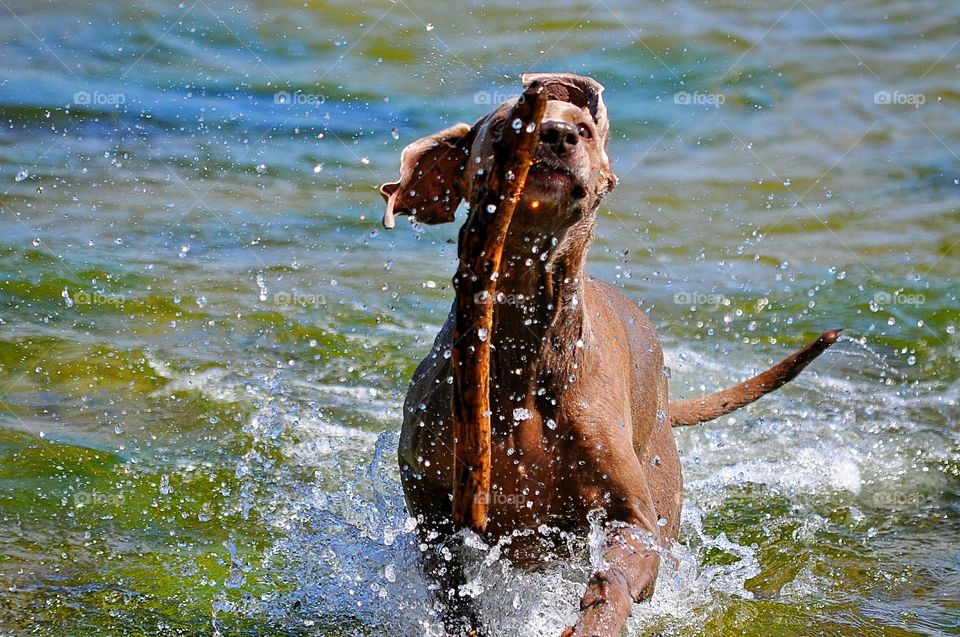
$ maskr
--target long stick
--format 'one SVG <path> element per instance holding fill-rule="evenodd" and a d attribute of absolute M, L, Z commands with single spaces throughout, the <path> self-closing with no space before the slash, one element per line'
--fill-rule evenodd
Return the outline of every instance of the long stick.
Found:
<path fill-rule="evenodd" d="M 533 82 L 525 91 L 504 122 L 500 137 L 494 143 L 494 161 L 490 171 L 478 177 L 477 190 L 466 221 L 460 232 L 458 270 L 452 282 L 456 291 L 455 318 L 451 356 L 453 364 L 454 483 L 453 488 L 453 517 L 456 523 L 482 533 L 486 527 L 491 484 L 491 415 L 489 389 L 490 355 L 496 287 L 496 278 L 509 225 L 516 205 L 520 198 L 539 138 L 540 126 L 547 100 L 542 84 Z"/>

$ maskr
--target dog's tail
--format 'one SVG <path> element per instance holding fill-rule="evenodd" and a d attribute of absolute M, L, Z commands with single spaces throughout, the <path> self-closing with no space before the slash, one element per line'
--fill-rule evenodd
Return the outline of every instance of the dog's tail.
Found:
<path fill-rule="evenodd" d="M 824 333 L 815 341 L 791 355 L 775 366 L 735 386 L 701 398 L 669 403 L 668 416 L 672 427 L 693 425 L 709 421 L 734 411 L 779 388 L 797 376 L 802 370 L 835 342 L 843 329 L 835 329 Z"/>

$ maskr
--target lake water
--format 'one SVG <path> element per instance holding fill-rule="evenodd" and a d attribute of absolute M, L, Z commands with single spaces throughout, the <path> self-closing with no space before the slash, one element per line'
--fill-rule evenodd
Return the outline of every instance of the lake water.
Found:
<path fill-rule="evenodd" d="M 394 178 L 403 145 L 457 121 L 471 122 L 519 89 L 520 73 L 564 69 L 601 80 L 612 121 L 610 153 L 621 184 L 602 206 L 589 271 L 619 286 L 651 316 L 665 341 L 674 396 L 712 391 L 760 370 L 828 327 L 846 327 L 845 338 L 790 386 L 727 419 L 678 432 L 687 488 L 677 569 L 663 569 L 654 601 L 636 607 L 629 635 L 960 635 L 960 339 L 960 3 L 950 0 L 594 3 L 446 5 L 417 0 L 358 2 L 54 2 L 3 0 L 0 11 L 0 635 L 437 635 L 428 590 L 413 568 L 417 550 L 400 495 L 395 450 L 405 386 L 450 308 L 457 225 L 382 230 L 378 184 Z M 557 635 L 576 610 L 585 572 L 575 565 L 522 574 L 479 548 L 474 583 L 496 635 Z"/>

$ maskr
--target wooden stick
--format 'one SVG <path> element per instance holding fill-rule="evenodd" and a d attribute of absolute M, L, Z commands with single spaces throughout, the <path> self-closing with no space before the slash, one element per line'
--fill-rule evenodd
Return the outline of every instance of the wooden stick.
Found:
<path fill-rule="evenodd" d="M 509 225 L 517 203 L 520 198 L 539 138 L 541 121 L 546 108 L 547 98 L 542 84 L 535 82 L 529 86 L 505 119 L 500 137 L 493 142 L 494 162 L 488 173 L 474 177 L 476 190 L 467 220 L 459 232 L 459 268 L 452 281 L 456 291 L 455 318 L 451 356 L 453 364 L 454 483 L 453 488 L 453 519 L 460 525 L 482 533 L 486 527 L 491 484 L 491 416 L 489 391 L 490 353 L 496 290 L 496 278 Z"/>

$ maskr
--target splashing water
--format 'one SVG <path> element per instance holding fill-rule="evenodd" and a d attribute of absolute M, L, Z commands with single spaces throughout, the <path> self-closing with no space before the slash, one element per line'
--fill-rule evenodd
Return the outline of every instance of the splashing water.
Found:
<path fill-rule="evenodd" d="M 338 426 L 292 400 L 277 376 L 265 385 L 264 407 L 253 413 L 245 429 L 249 438 L 247 450 L 236 470 L 242 485 L 239 495 L 245 519 L 258 510 L 274 539 L 262 559 L 285 585 L 253 602 L 229 603 L 219 596 L 212 609 L 220 622 L 227 614 L 266 618 L 283 626 L 314 631 L 348 627 L 363 635 L 374 625 L 385 635 L 444 635 L 430 582 L 418 568 L 420 552 L 416 521 L 407 515 L 399 483 L 395 455 L 399 439 L 395 430 L 375 434 Z M 473 596 L 492 634 L 540 635 L 557 634 L 575 620 L 579 601 L 590 573 L 602 567 L 606 543 L 602 510 L 589 513 L 591 531 L 584 539 L 545 526 L 530 532 L 543 538 L 544 547 L 565 546 L 570 557 L 557 559 L 534 571 L 514 567 L 501 553 L 515 536 L 490 547 L 470 532 L 465 539 L 468 580 L 460 594 Z M 637 606 L 628 625 L 630 634 L 642 634 L 652 628 L 695 626 L 718 600 L 730 596 L 753 597 L 744 585 L 759 572 L 754 549 L 732 541 L 723 533 L 706 533 L 703 522 L 707 512 L 690 503 L 683 508 L 683 543 L 674 543 L 664 552 L 654 600 Z M 279 447 L 290 461 L 308 463 L 315 479 L 300 483 L 281 480 L 283 463 L 267 461 L 268 449 Z M 228 542 L 230 571 L 224 587 L 240 588 L 249 570 Z M 215 373 L 205 390 L 224 398 L 230 394 Z M 702 566 L 705 554 L 729 555 L 728 563 Z"/>

